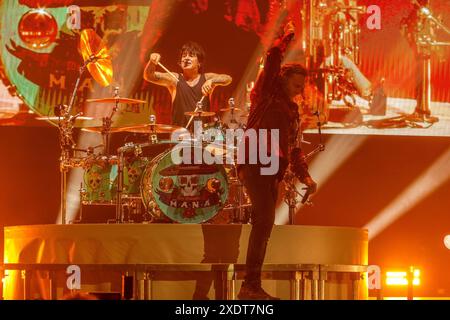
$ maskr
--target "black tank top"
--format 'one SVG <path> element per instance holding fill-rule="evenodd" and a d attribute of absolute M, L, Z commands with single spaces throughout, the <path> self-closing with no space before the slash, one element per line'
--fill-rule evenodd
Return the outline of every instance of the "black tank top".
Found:
<path fill-rule="evenodd" d="M 184 115 L 184 113 L 190 111 L 194 111 L 196 107 L 197 102 L 201 99 L 203 95 L 201 89 L 206 80 L 205 75 L 201 73 L 198 83 L 192 87 L 188 85 L 182 74 L 179 74 L 179 80 L 177 84 L 176 93 L 172 108 L 172 124 L 184 127 L 186 126 L 188 121 L 189 121 L 189 117 Z M 203 100 L 203 104 L 202 106 L 204 111 L 210 111 L 210 104 L 209 97 L 207 97 Z"/>

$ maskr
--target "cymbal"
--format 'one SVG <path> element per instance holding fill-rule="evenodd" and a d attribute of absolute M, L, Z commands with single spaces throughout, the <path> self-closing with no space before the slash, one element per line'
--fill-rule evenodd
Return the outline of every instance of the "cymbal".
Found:
<path fill-rule="evenodd" d="M 104 129 L 104 127 L 102 126 L 93 126 L 95 127 L 89 127 L 83 128 L 80 130 L 86 132 L 101 133 Z M 120 132 L 122 131 L 123 127 L 112 127 L 109 132 L 111 133 L 115 133 Z"/>
<path fill-rule="evenodd" d="M 43 120 L 54 121 L 58 121 L 63 119 L 63 117 L 51 116 L 47 117 L 43 116 L 39 117 L 36 117 L 36 120 Z M 94 118 L 92 117 L 80 116 L 75 119 L 77 121 L 94 120 Z"/>
<path fill-rule="evenodd" d="M 120 131 L 123 132 L 144 133 L 171 133 L 177 130 L 181 129 L 186 130 L 185 128 L 177 126 L 165 124 L 145 124 L 141 125 L 125 127 L 122 127 Z"/>
<path fill-rule="evenodd" d="M 205 148 L 207 150 L 213 155 L 215 156 L 216 155 L 225 156 L 228 154 L 232 153 L 232 154 L 236 152 L 237 148 L 237 147 L 224 144 L 216 143 L 213 143 L 206 145 Z"/>
<path fill-rule="evenodd" d="M 193 111 L 191 112 L 187 112 L 183 113 L 187 116 L 202 117 L 208 117 L 213 116 L 217 113 L 214 112 L 206 111 L 196 111 L 198 112 Z"/>
<path fill-rule="evenodd" d="M 235 107 L 229 107 L 227 108 L 223 108 L 219 110 L 222 112 L 232 111 L 235 112 L 242 112 L 245 110 Z"/>
<path fill-rule="evenodd" d="M 87 99 L 86 102 L 91 103 L 109 103 L 113 104 L 117 102 L 117 103 L 132 104 L 138 104 L 145 103 L 148 101 L 135 99 L 127 98 L 116 97 L 112 97 L 110 98 L 105 98 L 91 99 Z"/>
<path fill-rule="evenodd" d="M 94 79 L 102 86 L 106 87 L 113 81 L 113 71 L 111 58 L 105 45 L 102 40 L 93 29 L 86 29 L 81 32 L 79 47 L 79 50 L 85 63 L 87 62 L 87 68 Z"/>

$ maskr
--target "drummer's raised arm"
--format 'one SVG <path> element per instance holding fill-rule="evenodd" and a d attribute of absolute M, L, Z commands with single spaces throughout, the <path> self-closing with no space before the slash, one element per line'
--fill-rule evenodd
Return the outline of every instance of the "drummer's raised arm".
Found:
<path fill-rule="evenodd" d="M 156 69 L 157 66 L 161 57 L 158 53 L 152 53 L 144 71 L 144 75 L 143 76 L 145 80 L 156 84 L 170 88 L 175 88 L 177 84 L 176 75 L 168 73 L 157 72 Z"/>

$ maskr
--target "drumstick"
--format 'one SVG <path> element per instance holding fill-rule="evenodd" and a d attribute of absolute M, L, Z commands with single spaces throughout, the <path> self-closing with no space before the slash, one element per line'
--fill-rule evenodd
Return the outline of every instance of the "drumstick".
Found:
<path fill-rule="evenodd" d="M 178 78 L 170 71 L 160 62 L 158 62 L 158 65 L 162 68 L 174 78 L 176 82 L 177 81 L 178 83 Z"/>

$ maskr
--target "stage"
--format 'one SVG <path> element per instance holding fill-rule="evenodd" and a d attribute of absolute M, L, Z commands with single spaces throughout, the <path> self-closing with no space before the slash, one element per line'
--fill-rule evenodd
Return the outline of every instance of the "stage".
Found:
<path fill-rule="evenodd" d="M 3 293 L 4 299 L 59 299 L 69 291 L 67 267 L 73 265 L 80 266 L 81 292 L 122 292 L 121 280 L 123 275 L 133 276 L 133 299 L 192 299 L 194 292 L 204 291 L 208 298 L 233 299 L 242 279 L 250 225 L 124 224 L 80 224 L 76 225 L 41 225 L 6 227 L 4 231 L 4 261 L 6 272 Z M 336 227 L 275 225 L 271 236 L 263 269 L 263 287 L 284 299 L 367 299 L 368 234 L 366 229 Z M 217 282 L 212 286 L 213 279 Z"/>

